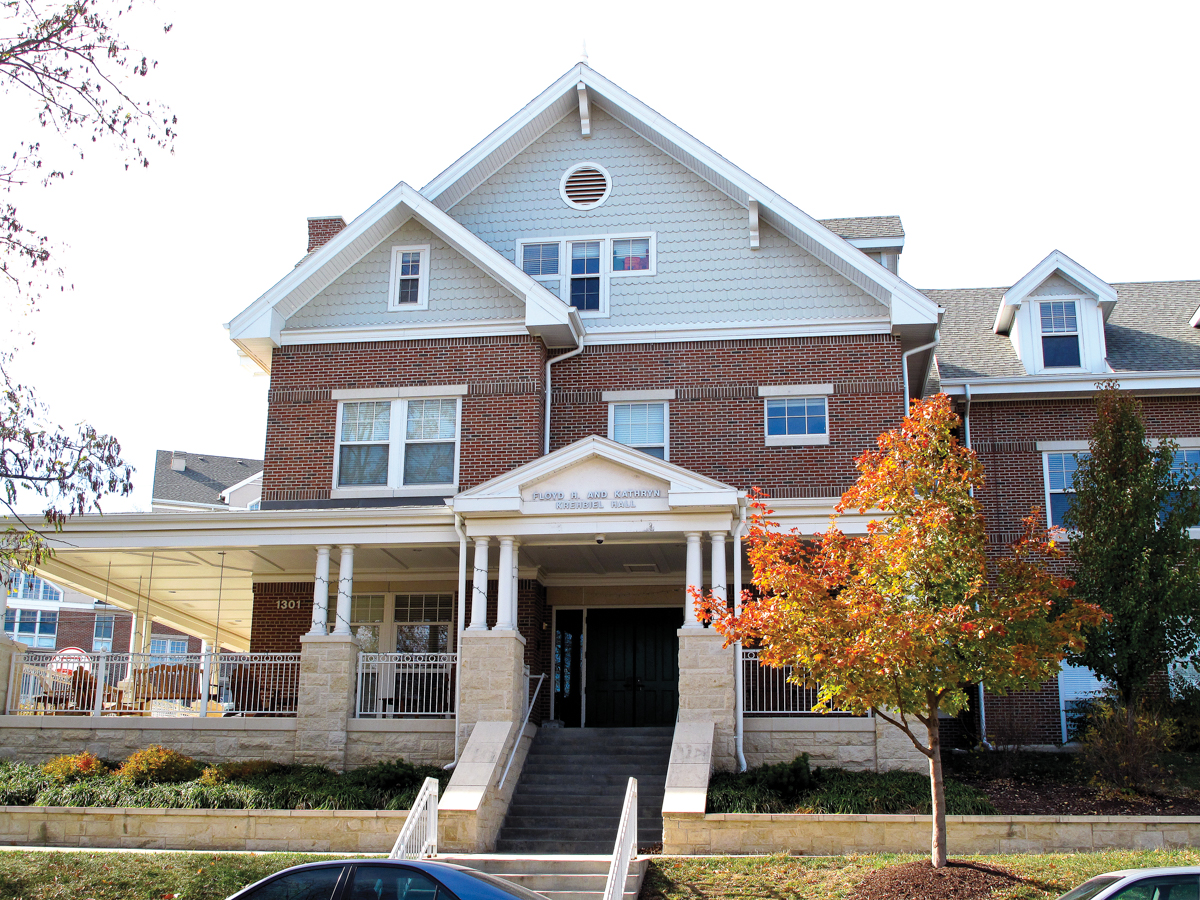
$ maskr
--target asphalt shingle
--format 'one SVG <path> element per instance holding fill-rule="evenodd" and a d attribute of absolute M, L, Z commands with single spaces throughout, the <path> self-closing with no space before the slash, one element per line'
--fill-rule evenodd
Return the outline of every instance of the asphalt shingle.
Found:
<path fill-rule="evenodd" d="M 843 218 L 819 220 L 824 227 L 846 239 L 857 239 L 890 237 L 904 238 L 904 230 L 899 216 L 874 216 L 864 217 Z"/>
<path fill-rule="evenodd" d="M 156 500 L 211 504 L 222 504 L 221 492 L 263 470 L 263 460 L 216 456 L 209 454 L 185 453 L 186 459 L 184 472 L 171 469 L 172 451 L 157 450 L 152 499 Z"/>

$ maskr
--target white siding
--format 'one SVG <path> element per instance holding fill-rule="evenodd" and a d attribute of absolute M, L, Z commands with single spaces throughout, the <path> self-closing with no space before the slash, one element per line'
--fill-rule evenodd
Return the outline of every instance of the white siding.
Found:
<path fill-rule="evenodd" d="M 394 326 L 519 318 L 525 314 L 523 302 L 414 219 L 410 219 L 289 318 L 285 327 L 291 329 L 379 325 Z M 430 244 L 432 256 L 429 273 L 429 305 L 427 310 L 387 310 L 392 246 L 397 244 Z"/>
<path fill-rule="evenodd" d="M 518 238 L 653 230 L 657 232 L 657 275 L 612 279 L 609 318 L 588 318 L 588 330 L 811 319 L 887 317 L 888 309 L 767 225 L 762 228 L 760 251 L 750 251 L 746 209 L 598 108 L 592 118 L 592 138 L 581 138 L 577 116 L 570 114 L 447 212 L 511 261 Z M 611 197 L 599 208 L 580 212 L 566 206 L 559 194 L 560 179 L 568 167 L 588 159 L 607 167 L 613 180 Z"/>

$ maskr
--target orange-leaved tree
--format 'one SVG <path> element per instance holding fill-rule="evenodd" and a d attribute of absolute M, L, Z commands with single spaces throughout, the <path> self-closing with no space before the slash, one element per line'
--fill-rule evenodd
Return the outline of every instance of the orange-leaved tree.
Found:
<path fill-rule="evenodd" d="M 940 757 L 939 712 L 956 713 L 967 705 L 966 684 L 984 682 L 992 693 L 1033 687 L 1054 674 L 1065 654 L 1082 646 L 1082 631 L 1104 619 L 1099 607 L 1065 599 L 1070 583 L 1049 573 L 1043 562 L 1059 552 L 1041 529 L 1037 510 L 1025 521 L 1025 533 L 1008 555 L 989 566 L 984 523 L 974 491 L 983 484 L 983 469 L 974 452 L 962 446 L 953 433 L 959 422 L 945 394 L 915 403 L 899 429 L 880 435 L 877 448 L 856 459 L 860 478 L 841 498 L 827 532 L 809 538 L 779 531 L 764 505 L 757 502 L 747 543 L 754 589 L 745 591 L 739 613 L 709 596 L 699 602 L 728 641 L 743 640 L 760 644 L 763 665 L 793 667 L 793 680 L 819 683 L 818 708 L 872 713 L 899 728 L 929 761 L 933 814 L 932 861 L 935 868 L 946 864 L 945 798 Z M 846 534 L 838 526 L 839 517 L 848 511 L 873 515 L 864 534 Z"/>

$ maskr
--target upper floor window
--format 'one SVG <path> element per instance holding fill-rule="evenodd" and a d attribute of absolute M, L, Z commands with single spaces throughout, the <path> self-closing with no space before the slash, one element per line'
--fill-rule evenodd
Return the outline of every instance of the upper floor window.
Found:
<path fill-rule="evenodd" d="M 1076 301 L 1072 300 L 1039 302 L 1043 364 L 1044 368 L 1078 368 L 1081 364 L 1078 323 Z"/>
<path fill-rule="evenodd" d="M 403 245 L 392 247 L 391 276 L 389 298 L 389 310 L 421 309 L 428 309 L 428 273 L 430 253 L 429 245 Z"/>
<path fill-rule="evenodd" d="M 1070 506 L 1074 495 L 1073 481 L 1079 459 L 1089 457 L 1088 453 L 1053 452 L 1044 454 L 1045 478 L 1047 497 L 1047 510 L 1049 525 L 1053 527 L 1064 527 L 1063 518 Z"/>
<path fill-rule="evenodd" d="M 388 488 L 412 493 L 429 486 L 450 487 L 457 482 L 459 407 L 457 399 L 439 398 L 346 401 L 340 404 L 336 461 L 335 488 Z"/>
<path fill-rule="evenodd" d="M 50 583 L 39 577 L 29 573 L 15 572 L 13 576 L 9 588 L 9 596 L 17 599 L 36 600 L 55 602 L 61 601 L 63 596 L 62 591 Z"/>
<path fill-rule="evenodd" d="M 58 612 L 45 610 L 13 609 L 6 610 L 4 630 L 9 637 L 32 648 L 54 649 L 56 645 Z"/>
<path fill-rule="evenodd" d="M 767 445 L 828 443 L 827 397 L 821 396 L 769 399 L 765 400 L 766 426 Z"/>
<path fill-rule="evenodd" d="M 668 404 L 664 402 L 644 403 L 611 403 L 609 409 L 609 437 L 616 442 L 627 445 L 660 459 L 669 460 Z"/>
<path fill-rule="evenodd" d="M 563 238 L 540 238 L 517 241 L 516 255 L 525 273 L 537 279 L 557 284 L 559 297 L 586 316 L 607 316 L 609 312 L 609 297 L 612 278 L 651 276 L 656 275 L 656 234 L 649 233 Z"/>
<path fill-rule="evenodd" d="M 95 618 L 92 651 L 99 653 L 112 653 L 115 622 L 115 615 L 97 615 Z"/>

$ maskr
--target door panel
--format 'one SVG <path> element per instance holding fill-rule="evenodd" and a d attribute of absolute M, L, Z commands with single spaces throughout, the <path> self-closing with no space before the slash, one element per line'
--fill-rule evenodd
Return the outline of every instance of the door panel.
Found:
<path fill-rule="evenodd" d="M 666 725 L 674 724 L 678 705 L 678 642 L 676 630 L 682 623 L 682 609 L 651 609 L 592 609 L 587 611 L 587 688 L 586 725 L 593 727 L 620 727 Z"/>
<path fill-rule="evenodd" d="M 582 699 L 583 693 L 582 670 L 583 610 L 558 610 L 555 617 L 555 717 L 563 722 L 566 727 L 579 727 L 582 723 Z"/>

